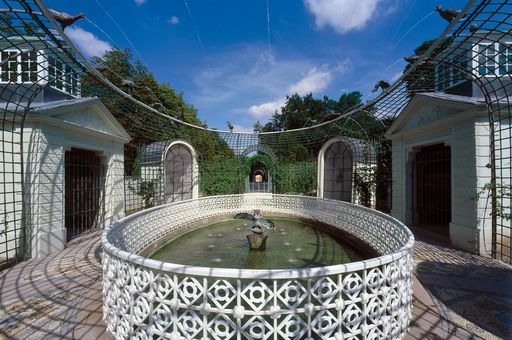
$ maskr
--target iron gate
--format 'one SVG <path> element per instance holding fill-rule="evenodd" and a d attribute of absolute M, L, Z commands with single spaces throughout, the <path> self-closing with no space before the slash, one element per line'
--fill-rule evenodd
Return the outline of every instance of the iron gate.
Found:
<path fill-rule="evenodd" d="M 413 219 L 414 225 L 422 228 L 426 228 L 445 235 L 449 235 L 449 224 L 451 221 L 451 158 L 450 147 L 441 144 L 420 148 L 415 156 L 413 179 L 413 189 L 414 193 L 413 208 Z"/>
<path fill-rule="evenodd" d="M 67 230 L 67 242 L 86 231 L 98 227 L 101 223 L 103 210 L 102 197 L 104 186 L 104 182 L 103 169 L 100 157 L 96 156 L 96 152 L 72 148 L 71 151 L 66 151 L 65 156 L 65 226 Z"/>

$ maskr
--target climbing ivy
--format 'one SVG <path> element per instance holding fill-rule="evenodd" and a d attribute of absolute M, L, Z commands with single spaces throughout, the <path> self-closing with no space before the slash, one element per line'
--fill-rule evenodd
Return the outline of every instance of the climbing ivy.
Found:
<path fill-rule="evenodd" d="M 156 202 L 156 198 L 158 194 L 158 189 L 159 179 L 145 180 L 147 179 L 140 179 L 136 185 L 129 185 L 129 189 L 141 198 L 143 203 L 143 208 L 146 209 L 155 206 Z"/>
<path fill-rule="evenodd" d="M 220 156 L 210 161 L 203 161 L 199 162 L 200 180 L 200 191 L 202 196 L 221 195 L 240 193 L 240 184 L 239 163 L 236 157 Z"/>
<path fill-rule="evenodd" d="M 495 216 L 496 216 L 508 221 L 512 220 L 512 208 L 510 204 L 512 197 L 512 184 L 504 184 L 496 182 L 495 184 L 491 183 L 485 184 L 482 188 L 477 194 L 477 199 L 484 195 L 487 197 L 491 197 L 494 192 L 496 193 L 496 203 L 491 211 L 491 216 L 494 212 Z M 505 202 L 509 202 L 509 205 L 502 204 Z"/>

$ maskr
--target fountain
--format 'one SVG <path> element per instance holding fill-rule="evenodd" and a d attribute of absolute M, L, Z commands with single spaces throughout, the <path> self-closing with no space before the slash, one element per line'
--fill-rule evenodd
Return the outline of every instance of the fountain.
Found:
<path fill-rule="evenodd" d="M 265 231 L 270 229 L 274 230 L 275 226 L 273 222 L 264 218 L 261 214 L 260 210 L 254 210 L 253 215 L 245 213 L 239 213 L 233 218 L 238 219 L 245 219 L 250 220 L 254 222 L 253 226 L 248 230 L 252 233 L 247 235 L 247 239 L 249 243 L 251 250 L 265 250 L 268 236 Z"/>
<path fill-rule="evenodd" d="M 402 338 L 411 320 L 412 297 L 411 279 L 413 235 L 403 224 L 387 215 L 348 203 L 312 197 L 266 194 L 246 194 L 200 198 L 148 209 L 125 218 L 109 227 L 102 236 L 103 254 L 103 277 L 104 315 L 109 333 L 118 338 L 213 338 L 234 339 L 305 338 Z M 261 214 L 272 219 L 274 230 L 265 242 L 265 251 L 253 251 L 248 237 L 259 232 L 247 235 L 248 221 L 265 223 Z M 238 214 L 247 214 L 244 219 L 232 219 Z M 266 232 L 267 228 L 259 224 L 255 229 Z M 255 214 L 254 207 L 262 210 Z"/>

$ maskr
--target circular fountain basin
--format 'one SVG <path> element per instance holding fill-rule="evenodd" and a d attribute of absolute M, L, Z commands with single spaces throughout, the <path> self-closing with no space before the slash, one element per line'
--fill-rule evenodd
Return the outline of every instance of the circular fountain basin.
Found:
<path fill-rule="evenodd" d="M 288 217 L 265 216 L 275 224 L 276 229 L 267 231 L 268 238 L 265 250 L 251 250 L 247 239 L 248 229 L 253 224 L 248 220 L 228 219 L 203 225 L 186 232 L 171 236 L 171 240 L 149 254 L 149 258 L 161 261 L 194 266 L 205 266 L 226 268 L 249 269 L 313 268 L 354 262 L 371 258 L 370 252 L 341 236 L 331 231 L 317 222 Z"/>
<path fill-rule="evenodd" d="M 107 228 L 102 236 L 103 256 L 103 309 L 108 331 L 116 338 L 223 339 L 283 339 L 402 338 L 411 320 L 412 297 L 411 280 L 413 235 L 403 224 L 389 216 L 363 207 L 343 202 L 311 197 L 264 194 L 248 194 L 210 197 L 180 202 L 149 209 L 127 217 Z M 250 213 L 258 208 L 264 216 L 277 215 L 310 221 L 329 228 L 331 235 L 352 239 L 374 252 L 373 256 L 347 263 L 306 267 L 291 264 L 282 268 L 260 269 L 221 267 L 221 263 L 208 253 L 199 265 L 177 263 L 172 259 L 166 262 L 142 256 L 176 235 L 238 213 Z M 185 247 L 180 252 L 188 253 L 193 250 Z"/>

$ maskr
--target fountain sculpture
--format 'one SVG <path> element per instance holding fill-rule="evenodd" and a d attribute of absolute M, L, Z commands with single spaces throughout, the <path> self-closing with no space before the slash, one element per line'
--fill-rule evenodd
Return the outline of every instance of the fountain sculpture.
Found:
<path fill-rule="evenodd" d="M 254 222 L 252 226 L 249 230 L 251 233 L 246 236 L 250 245 L 250 250 L 264 250 L 266 247 L 266 242 L 269 234 L 266 234 L 266 230 L 275 230 L 275 226 L 273 222 L 269 220 L 262 216 L 260 210 L 254 210 L 253 215 L 246 213 L 239 213 L 235 215 L 234 219 L 243 219 L 250 220 Z"/>

